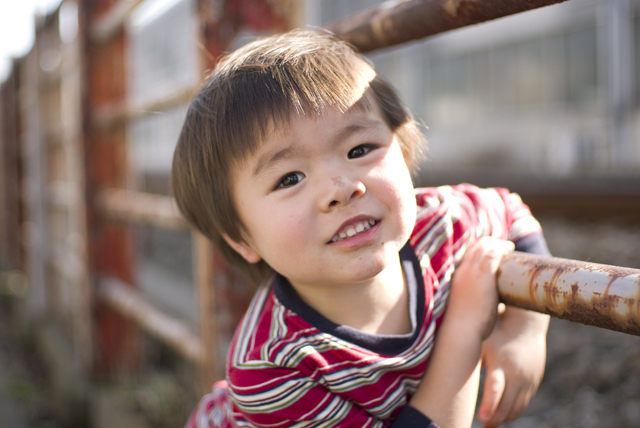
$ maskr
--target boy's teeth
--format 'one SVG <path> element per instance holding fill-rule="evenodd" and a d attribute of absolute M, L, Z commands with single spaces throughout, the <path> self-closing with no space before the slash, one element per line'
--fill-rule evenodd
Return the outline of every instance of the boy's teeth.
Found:
<path fill-rule="evenodd" d="M 348 228 L 345 232 L 341 232 L 333 237 L 331 242 L 336 242 L 344 239 L 348 237 L 352 237 L 361 232 L 368 230 L 375 225 L 375 220 L 367 220 L 354 226 Z"/>

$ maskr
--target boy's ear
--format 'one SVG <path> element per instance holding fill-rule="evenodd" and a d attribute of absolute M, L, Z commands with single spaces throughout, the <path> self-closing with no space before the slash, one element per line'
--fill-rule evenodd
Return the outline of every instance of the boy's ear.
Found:
<path fill-rule="evenodd" d="M 223 238 L 231 248 L 241 255 L 247 262 L 252 263 L 256 263 L 261 260 L 261 256 L 248 244 L 244 242 L 240 242 L 233 240 L 226 234 L 222 233 Z"/>

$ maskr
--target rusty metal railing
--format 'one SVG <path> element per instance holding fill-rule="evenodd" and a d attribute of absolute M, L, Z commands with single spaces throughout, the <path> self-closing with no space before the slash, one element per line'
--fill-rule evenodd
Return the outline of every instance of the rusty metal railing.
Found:
<path fill-rule="evenodd" d="M 378 6 L 331 24 L 329 28 L 342 38 L 357 47 L 360 51 L 365 52 L 392 46 L 459 28 L 566 1 L 567 0 L 482 0 L 417 0 L 405 1 L 389 0 Z"/>
<path fill-rule="evenodd" d="M 621 267 L 514 252 L 505 257 L 498 273 L 497 285 L 501 300 L 506 304 L 548 314 L 559 318 L 640 336 L 640 270 Z"/>
<path fill-rule="evenodd" d="M 506 257 L 501 266 L 498 281 L 498 291 L 503 302 L 510 305 L 544 313 L 560 318 L 640 336 L 640 270 L 514 252 Z M 562 0 L 525 0 L 521 1 L 505 0 L 415 0 L 405 1 L 389 0 L 375 7 L 333 23 L 328 27 L 340 37 L 354 45 L 363 53 L 396 45 L 459 28 L 566 1 Z"/>
<path fill-rule="evenodd" d="M 110 307 L 185 357 L 199 366 L 203 392 L 208 391 L 212 380 L 223 378 L 223 371 L 217 354 L 218 344 L 217 322 L 215 310 L 216 297 L 213 288 L 213 254 L 210 242 L 198 232 L 192 231 L 194 255 L 194 272 L 196 276 L 196 290 L 199 309 L 198 331 L 194 331 L 188 324 L 166 313 L 146 299 L 144 295 L 128 285 L 114 278 L 106 278 L 101 281 L 98 291 L 98 298 Z M 179 211 L 174 200 L 170 197 L 125 189 L 110 188 L 102 190 L 96 198 L 95 203 L 100 214 L 106 219 L 127 224 L 140 224 L 168 230 L 183 231 L 190 230 L 189 225 Z"/>

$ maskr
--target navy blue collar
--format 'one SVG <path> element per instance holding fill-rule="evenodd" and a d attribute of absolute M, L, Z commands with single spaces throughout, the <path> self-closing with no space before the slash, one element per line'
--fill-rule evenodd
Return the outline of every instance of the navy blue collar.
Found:
<path fill-rule="evenodd" d="M 337 324 L 326 318 L 302 300 L 286 278 L 279 274 L 275 275 L 272 283 L 276 297 L 286 308 L 294 312 L 314 327 L 321 331 L 332 335 L 363 348 L 382 355 L 396 355 L 406 350 L 416 341 L 420 331 L 420 327 L 424 321 L 425 311 L 425 287 L 419 263 L 411 246 L 408 242 L 399 252 L 400 258 L 407 282 L 409 297 L 409 305 L 412 328 L 411 333 L 400 335 L 382 335 L 365 333 L 354 328 Z"/>

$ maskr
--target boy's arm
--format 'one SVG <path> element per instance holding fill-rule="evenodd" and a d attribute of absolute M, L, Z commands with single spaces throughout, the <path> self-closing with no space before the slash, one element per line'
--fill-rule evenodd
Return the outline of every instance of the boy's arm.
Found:
<path fill-rule="evenodd" d="M 495 273 L 503 256 L 513 249 L 513 243 L 489 238 L 482 238 L 470 249 L 453 277 L 448 306 L 437 336 L 433 353 L 424 377 L 410 404 L 444 428 L 471 427 L 479 383 L 480 359 L 483 341 L 489 334 L 496 318 L 498 299 L 495 283 Z"/>
<path fill-rule="evenodd" d="M 513 419 L 524 410 L 535 393 L 543 377 L 546 358 L 546 335 L 550 316 L 513 307 L 507 307 L 499 316 L 493 331 L 483 345 L 482 358 L 486 371 L 483 392 L 483 396 L 478 415 L 479 419 L 486 422 L 484 427 L 493 428 L 505 421 Z M 516 250 L 543 255 L 550 255 L 542 234 L 536 233 L 516 241 Z"/>
<path fill-rule="evenodd" d="M 394 428 L 418 427 L 423 428 L 469 428 L 472 422 L 479 381 L 479 364 L 483 341 L 491 331 L 497 314 L 498 299 L 495 284 L 495 273 L 500 261 L 505 254 L 513 249 L 512 243 L 491 238 L 483 238 L 471 248 L 453 278 L 448 306 L 437 336 L 434 349 L 424 377 L 410 402 L 390 426 Z M 334 427 L 349 426 L 369 426 L 382 428 L 383 424 L 352 402 L 330 392 L 315 380 L 293 370 L 274 366 L 266 369 L 264 374 L 254 363 L 247 371 L 246 378 L 231 370 L 229 376 L 234 404 L 238 411 L 233 415 L 241 417 L 255 426 L 293 425 L 300 426 L 316 426 L 318 422 Z"/>
<path fill-rule="evenodd" d="M 516 418 L 526 407 L 536 391 L 543 377 L 546 358 L 546 335 L 549 319 L 547 315 L 508 306 L 499 317 L 495 329 L 483 345 L 482 357 L 486 372 L 483 391 L 483 396 L 478 415 L 479 419 L 485 421 L 485 427 L 490 428 L 496 427 L 502 422 Z"/>
<path fill-rule="evenodd" d="M 434 349 L 427 371 L 418 389 L 410 402 L 411 406 L 428 416 L 442 428 L 467 428 L 471 426 L 479 384 L 480 357 L 482 346 L 477 334 L 457 329 L 455 325 L 446 322 L 447 314 L 439 330 Z"/>

